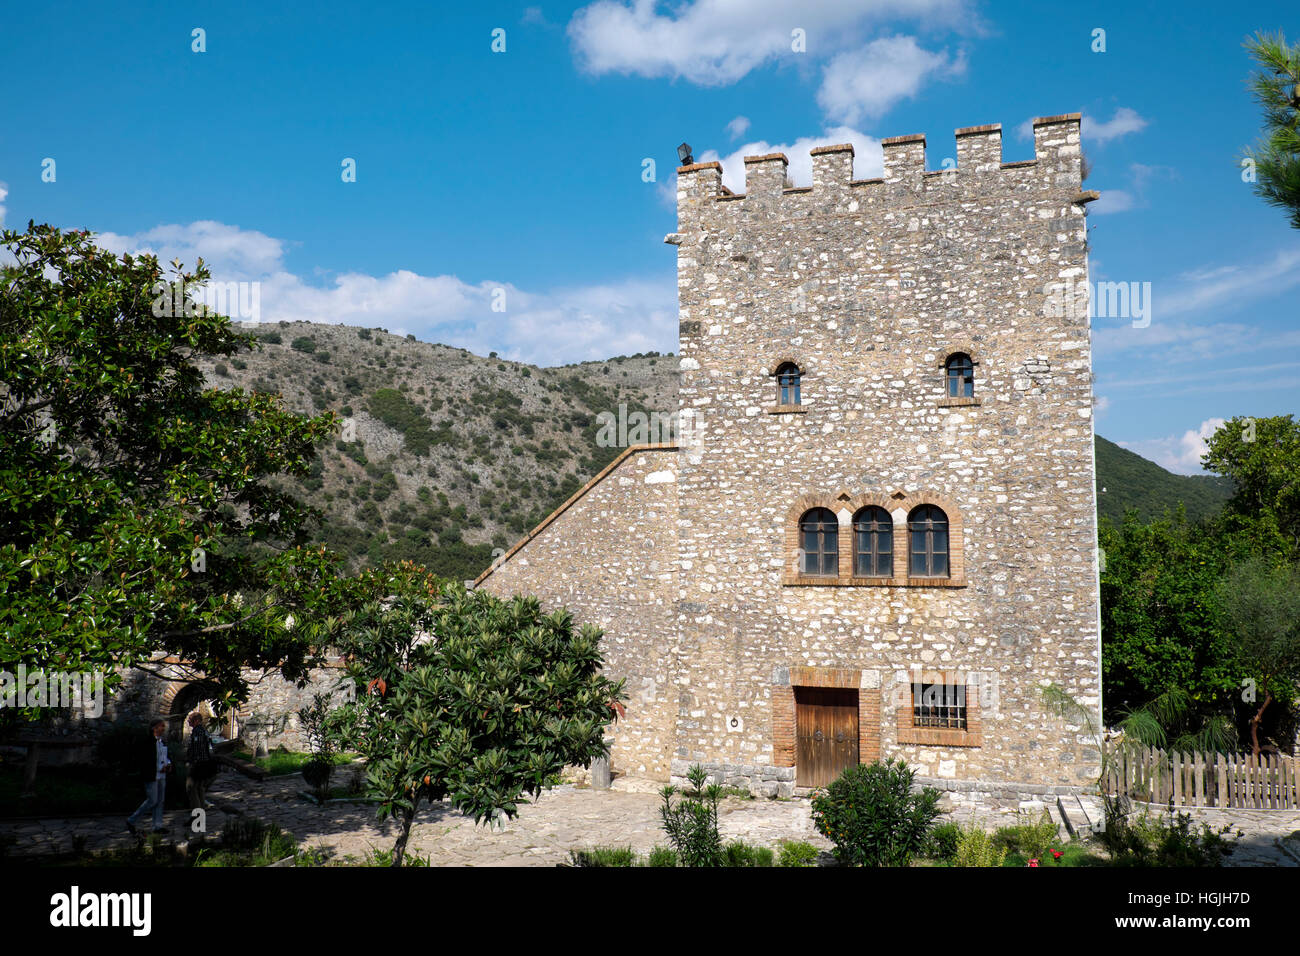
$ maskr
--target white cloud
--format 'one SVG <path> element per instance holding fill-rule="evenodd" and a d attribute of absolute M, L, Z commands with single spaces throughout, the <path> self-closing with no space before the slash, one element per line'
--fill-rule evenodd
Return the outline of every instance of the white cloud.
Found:
<path fill-rule="evenodd" d="M 1084 146 L 1095 144 L 1099 146 L 1127 134 L 1140 131 L 1150 123 L 1130 107 L 1119 107 L 1109 121 L 1100 121 L 1088 114 L 1083 115 L 1081 121 L 1081 136 Z M 1033 134 L 1032 119 L 1027 119 L 1016 127 L 1016 136 L 1022 140 L 1032 140 Z M 1141 167 L 1148 170 L 1167 169 L 1167 167 Z M 1135 169 L 1142 164 L 1134 164 Z"/>
<path fill-rule="evenodd" d="M 1099 199 L 1090 205 L 1088 212 L 1093 215 L 1108 214 L 1127 211 L 1133 208 L 1136 202 L 1131 192 L 1123 190 L 1101 190 Z"/>
<path fill-rule="evenodd" d="M 1186 475 L 1204 473 L 1200 460 L 1206 451 L 1206 440 L 1226 421 L 1220 417 L 1204 420 L 1196 429 L 1186 431 L 1182 435 L 1117 443 L 1122 447 L 1132 451 L 1158 464 L 1172 472 Z"/>
<path fill-rule="evenodd" d="M 1161 284 L 1168 288 L 1172 286 L 1172 292 L 1161 306 L 1171 313 L 1200 310 L 1221 306 L 1238 304 L 1262 296 L 1269 296 L 1300 285 L 1300 247 L 1279 250 L 1271 259 L 1265 261 L 1189 271 L 1177 277 L 1176 282 Z"/>
<path fill-rule="evenodd" d="M 879 140 L 846 126 L 829 127 L 822 135 L 798 138 L 793 144 L 772 144 L 762 140 L 748 143 L 723 157 L 715 150 L 706 150 L 699 158 L 700 162 L 720 162 L 723 167 L 723 183 L 735 193 L 744 192 L 744 157 L 779 152 L 784 153 L 789 160 L 788 173 L 796 186 L 806 186 L 812 183 L 812 163 L 809 151 L 817 146 L 852 143 L 855 149 L 854 166 L 854 178 L 873 178 L 883 174 L 883 153 Z"/>
<path fill-rule="evenodd" d="M 154 254 L 165 270 L 172 259 L 180 259 L 186 268 L 192 268 L 201 256 L 215 278 L 230 280 L 252 280 L 280 270 L 287 243 L 258 232 L 205 219 L 184 225 L 167 224 L 131 236 L 107 232 L 98 234 L 95 240 L 98 245 L 117 253 Z"/>
<path fill-rule="evenodd" d="M 283 268 L 283 253 L 289 242 L 210 220 L 186 225 L 163 225 L 136 235 L 103 234 L 95 241 L 116 252 L 155 251 L 161 263 L 177 257 L 190 269 L 200 254 L 211 265 L 213 282 L 258 281 L 261 322 L 300 321 L 384 327 L 396 332 L 469 349 L 481 355 L 494 350 L 509 358 L 546 365 L 559 364 L 651 350 L 675 351 L 677 336 L 676 288 L 671 274 L 661 280 L 637 278 L 586 286 L 545 290 L 523 289 L 504 281 L 467 282 L 453 275 L 423 275 L 403 269 L 383 276 L 352 272 L 334 276 L 327 285 L 313 285 Z M 493 311 L 495 301 L 504 301 L 505 311 Z"/>
<path fill-rule="evenodd" d="M 1110 409 L 1111 402 L 1108 396 L 1094 395 L 1093 405 L 1095 417 L 1099 417 L 1103 415 Z"/>
<path fill-rule="evenodd" d="M 732 84 L 766 62 L 789 56 L 825 57 L 862 42 L 868 29 L 878 29 L 882 23 L 903 20 L 922 23 L 929 29 L 964 26 L 972 21 L 965 0 L 829 0 L 796 8 L 783 0 L 695 0 L 660 13 L 658 0 L 602 0 L 577 10 L 567 28 L 573 51 L 581 68 L 593 74 L 620 73 L 652 78 L 682 78 L 702 86 Z M 792 30 L 806 31 L 807 54 L 792 52 Z"/>
<path fill-rule="evenodd" d="M 0 226 L 4 225 L 6 210 L 4 203 L 7 196 L 8 188 L 6 183 L 0 181 Z"/>
<path fill-rule="evenodd" d="M 964 72 L 965 58 L 950 59 L 946 51 L 932 52 L 921 48 L 912 36 L 894 36 L 876 39 L 863 48 L 838 54 L 826 66 L 817 96 L 818 102 L 828 119 L 850 125 L 878 117 L 899 101 L 915 96 L 925 79 L 934 74 L 950 76 Z"/>
<path fill-rule="evenodd" d="M 1197 267 L 1172 278 L 1152 282 L 1149 326 L 1136 328 L 1129 321 L 1096 320 L 1093 329 L 1094 355 L 1107 360 L 1128 353 L 1147 353 L 1163 365 L 1194 361 L 1220 360 L 1229 355 L 1255 353 L 1264 361 L 1275 358 L 1281 350 L 1300 348 L 1300 329 L 1291 328 L 1288 314 L 1276 308 L 1276 319 L 1267 312 L 1236 318 L 1236 311 L 1259 299 L 1284 299 L 1287 293 L 1300 287 L 1300 245 L 1275 252 L 1261 261 Z M 1230 381 L 1220 362 L 1213 380 L 1196 379 L 1199 388 L 1205 391 L 1221 390 L 1226 386 L 1253 390 L 1263 387 L 1284 387 L 1287 379 L 1253 374 L 1245 368 L 1239 381 Z M 1210 317 L 1204 321 L 1197 321 L 1198 314 Z M 1142 277 L 1127 276 L 1119 279 L 1134 280 Z M 1098 274 L 1094 266 L 1094 282 Z"/>
<path fill-rule="evenodd" d="M 727 124 L 726 129 L 731 139 L 736 139 L 745 134 L 751 126 L 750 120 L 744 116 L 737 116 Z"/>
<path fill-rule="evenodd" d="M 1130 107 L 1119 107 L 1109 121 L 1100 121 L 1090 115 L 1084 114 L 1081 123 L 1081 135 L 1084 145 L 1095 144 L 1099 146 L 1125 135 L 1140 131 L 1149 125 L 1149 121 L 1142 117 Z"/>

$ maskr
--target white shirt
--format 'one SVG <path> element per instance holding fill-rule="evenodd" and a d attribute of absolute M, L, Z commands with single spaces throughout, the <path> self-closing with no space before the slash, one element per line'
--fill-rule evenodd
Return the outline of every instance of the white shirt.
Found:
<path fill-rule="evenodd" d="M 166 768 L 170 763 L 166 744 L 162 738 L 156 738 L 157 770 L 157 779 L 162 779 L 165 775 Z"/>

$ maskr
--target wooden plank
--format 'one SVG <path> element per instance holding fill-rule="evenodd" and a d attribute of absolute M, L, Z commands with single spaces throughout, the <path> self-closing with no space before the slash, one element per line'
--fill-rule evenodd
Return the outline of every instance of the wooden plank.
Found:
<path fill-rule="evenodd" d="M 1153 748 L 1153 759 L 1158 765 L 1161 784 L 1160 795 L 1160 801 L 1163 805 L 1168 802 L 1168 798 L 1172 792 L 1171 769 L 1172 765 L 1168 755 L 1164 751 Z"/>
<path fill-rule="evenodd" d="M 1205 790 L 1204 769 L 1205 755 L 1197 751 L 1193 756 L 1193 792 L 1192 805 L 1198 807 L 1205 806 Z"/>
<path fill-rule="evenodd" d="M 1176 751 L 1170 754 L 1171 783 L 1172 787 L 1171 794 L 1175 805 L 1183 805 L 1183 781 L 1182 777 L 1183 765 L 1183 756 Z"/>
<path fill-rule="evenodd" d="M 1215 763 L 1217 790 L 1215 798 L 1215 806 L 1223 808 L 1229 806 L 1229 799 L 1226 755 L 1214 754 Z"/>

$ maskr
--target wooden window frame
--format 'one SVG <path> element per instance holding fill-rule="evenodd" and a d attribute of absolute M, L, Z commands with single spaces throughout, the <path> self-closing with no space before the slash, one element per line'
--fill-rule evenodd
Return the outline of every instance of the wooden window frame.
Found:
<path fill-rule="evenodd" d="M 980 363 L 976 357 L 974 349 L 966 344 L 952 349 L 940 356 L 938 365 L 941 378 L 941 397 L 938 403 L 939 407 L 955 407 L 978 406 L 983 403 L 975 387 L 975 376 Z M 950 363 L 961 358 L 970 363 L 970 379 L 971 395 L 950 395 Z"/>
<path fill-rule="evenodd" d="M 804 559 L 800 567 L 800 574 L 806 578 L 837 579 L 840 572 L 840 531 L 839 520 L 834 511 L 824 507 L 815 507 L 806 511 L 799 521 L 799 540 Z M 818 550 L 818 567 L 824 567 L 829 556 L 834 568 L 833 572 L 811 572 L 807 570 L 808 558 L 813 552 L 804 547 L 808 530 L 805 526 L 812 523 L 808 517 L 822 511 L 828 518 L 819 517 L 815 519 Z M 828 548 L 826 538 L 829 532 L 834 532 L 834 547 Z"/>
<path fill-rule="evenodd" d="M 975 398 L 974 387 L 974 377 L 975 365 L 970 355 L 964 352 L 956 352 L 949 355 L 944 362 L 945 380 L 945 398 L 950 399 L 971 399 Z M 954 385 L 956 385 L 956 394 L 954 394 Z"/>
<path fill-rule="evenodd" d="M 787 359 L 780 362 L 769 373 L 774 377 L 776 386 L 776 403 L 767 409 L 769 414 L 792 413 L 806 413 L 807 409 L 802 400 L 802 381 L 805 375 L 805 371 L 799 362 Z"/>
<path fill-rule="evenodd" d="M 887 510 L 877 505 L 866 505 L 854 514 L 851 524 L 852 544 L 853 576 L 863 578 L 893 578 L 893 558 L 895 530 L 893 519 Z M 885 573 L 881 573 L 878 569 L 886 553 L 881 551 L 878 546 L 883 529 L 881 525 L 887 526 L 889 541 Z M 864 552 L 860 546 L 860 535 L 867 537 L 869 548 Z M 864 571 L 863 557 L 867 558 L 867 564 L 878 570 Z M 863 515 L 871 515 L 871 520 L 864 520 Z M 879 519 L 879 515 L 884 515 L 884 522 Z"/>
<path fill-rule="evenodd" d="M 937 505 L 926 503 L 918 505 L 909 511 L 906 521 L 907 535 L 907 575 L 909 579 L 930 580 L 951 578 L 952 572 L 950 523 L 946 511 Z M 942 515 L 943 551 L 935 549 L 935 537 L 939 530 L 936 526 L 939 522 L 930 515 L 931 509 Z M 925 555 L 925 570 L 920 573 L 913 572 L 913 557 L 918 554 Z M 941 554 L 944 559 L 945 572 L 941 574 L 935 573 L 935 557 Z M 915 535 L 919 533 L 924 534 L 925 549 L 918 552 L 915 548 Z M 927 518 L 915 520 L 914 515 L 923 510 L 927 509 Z"/>
<path fill-rule="evenodd" d="M 905 587 L 960 588 L 967 586 L 963 553 L 963 518 L 954 501 L 933 492 L 850 495 L 846 490 L 836 494 L 804 494 L 794 502 L 787 513 L 784 538 L 785 549 L 780 581 L 783 586 L 838 587 Z M 911 539 L 907 518 L 920 505 L 934 505 L 948 517 L 948 575 L 944 577 L 926 577 L 909 575 Z M 892 540 L 893 572 L 890 576 L 864 576 L 857 573 L 855 517 L 867 506 L 879 506 L 894 519 Z M 838 543 L 837 575 L 814 575 L 805 573 L 802 561 L 802 518 L 808 511 L 824 507 L 841 519 Z"/>

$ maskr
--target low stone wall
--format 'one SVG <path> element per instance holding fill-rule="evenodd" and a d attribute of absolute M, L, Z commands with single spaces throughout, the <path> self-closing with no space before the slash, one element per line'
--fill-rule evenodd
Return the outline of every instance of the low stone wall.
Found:
<path fill-rule="evenodd" d="M 146 725 L 159 716 L 168 721 L 171 738 L 179 741 L 187 732 L 182 724 L 186 715 L 201 702 L 215 696 L 216 691 L 201 680 L 187 680 L 177 665 L 166 661 L 158 666 L 161 677 L 139 670 L 127 669 L 114 693 L 104 701 L 103 715 L 93 718 L 76 711 L 50 719 L 45 730 L 51 735 L 84 738 L 88 743 L 74 754 L 70 750 L 42 752 L 42 763 L 87 761 L 95 738 L 119 725 Z M 345 672 L 340 664 L 332 663 L 312 671 L 304 687 L 287 682 L 276 673 L 245 672 L 250 688 L 249 698 L 234 714 L 235 736 L 243 736 L 254 718 L 265 721 L 265 730 L 259 733 L 269 750 L 281 746 L 297 752 L 309 749 L 298 718 L 299 709 L 312 705 L 315 693 L 331 693 L 342 700 L 339 683 Z M 222 718 L 222 734 L 229 734 L 230 714 Z"/>
<path fill-rule="evenodd" d="M 674 759 L 671 763 L 671 784 L 681 787 L 689 787 L 690 783 L 686 775 L 692 767 L 698 764 L 709 774 L 710 782 L 721 786 L 745 789 L 759 796 L 788 798 L 793 796 L 795 787 L 795 768 L 735 764 L 700 761 L 689 761 Z"/>

